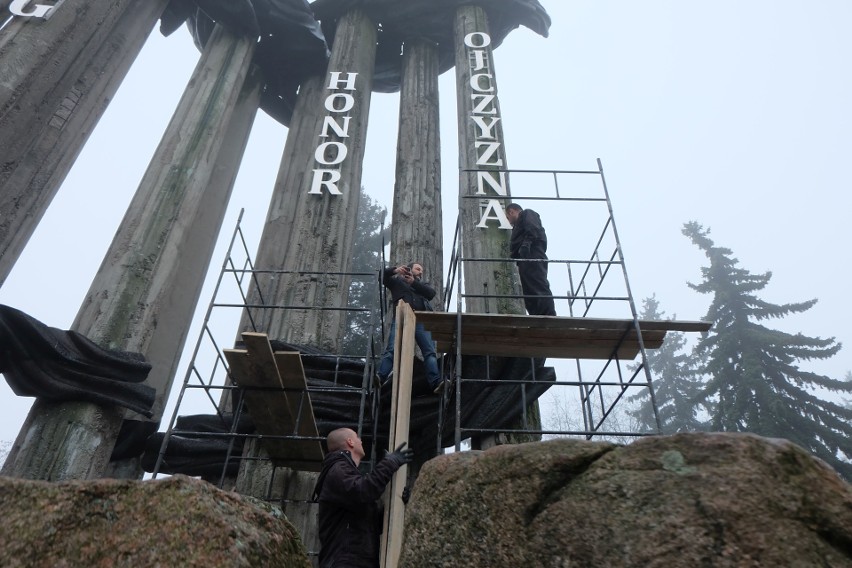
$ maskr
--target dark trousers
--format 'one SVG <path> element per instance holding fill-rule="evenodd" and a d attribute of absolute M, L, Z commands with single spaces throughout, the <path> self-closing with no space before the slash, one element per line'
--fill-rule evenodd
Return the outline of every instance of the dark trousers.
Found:
<path fill-rule="evenodd" d="M 524 298 L 526 310 L 530 315 L 543 315 L 556 316 L 553 297 L 547 276 L 548 272 L 548 262 L 525 262 L 521 261 L 517 263 L 524 296 L 535 296 Z"/>

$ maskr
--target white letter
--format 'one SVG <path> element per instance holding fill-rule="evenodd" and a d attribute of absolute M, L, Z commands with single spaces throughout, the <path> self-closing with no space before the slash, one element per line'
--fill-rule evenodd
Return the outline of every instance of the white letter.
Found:
<path fill-rule="evenodd" d="M 355 101 L 352 95 L 344 93 L 336 93 L 328 96 L 325 101 L 325 108 L 331 112 L 346 112 L 353 108 Z M 338 110 L 334 106 L 335 98 L 343 98 L 344 102 L 344 106 Z"/>
<path fill-rule="evenodd" d="M 331 117 L 327 116 L 324 119 L 321 137 L 328 137 L 328 132 L 329 126 L 339 137 L 344 138 L 349 137 L 348 130 L 351 117 L 343 117 L 343 126 L 339 125 L 336 120 Z"/>
<path fill-rule="evenodd" d="M 472 94 L 471 97 L 474 104 L 473 113 L 476 114 L 485 114 L 490 115 L 497 114 L 497 110 L 496 105 L 492 105 L 489 110 L 485 109 L 496 99 L 496 95 L 486 94 Z M 479 103 L 476 99 L 480 99 Z"/>
<path fill-rule="evenodd" d="M 485 151 L 478 157 L 476 163 L 477 165 L 494 166 L 503 166 L 502 158 L 496 157 L 494 162 L 487 162 L 494 156 L 501 145 L 499 142 L 492 142 L 476 141 L 475 145 L 477 149 L 483 146 L 485 147 Z"/>
<path fill-rule="evenodd" d="M 487 68 L 486 57 L 485 59 L 486 54 L 485 50 L 477 50 L 472 52 L 474 59 L 474 64 L 470 69 L 476 71 Z"/>
<path fill-rule="evenodd" d="M 471 76 L 470 83 L 471 88 L 475 91 L 480 92 L 493 92 L 494 90 L 493 86 L 489 82 L 487 87 L 480 88 L 479 82 L 481 78 L 487 78 L 489 79 L 493 76 L 490 74 L 477 74 Z"/>
<path fill-rule="evenodd" d="M 335 165 L 344 161 L 347 155 L 348 151 L 347 147 L 342 142 L 326 142 L 317 147 L 315 154 L 316 161 L 324 165 Z M 325 151 L 331 146 L 335 146 L 337 149 L 336 158 L 331 161 L 326 161 L 325 156 Z"/>
<path fill-rule="evenodd" d="M 494 179 L 493 172 L 487 171 L 477 171 L 477 195 L 485 195 L 485 182 L 489 185 L 493 191 L 499 195 L 503 196 L 507 196 L 506 177 L 505 172 L 499 172 L 499 181 Z"/>
<path fill-rule="evenodd" d="M 491 44 L 491 39 L 489 35 L 482 32 L 473 32 L 465 36 L 464 41 L 465 45 L 469 47 L 475 48 L 479 48 L 486 47 Z M 477 37 L 481 38 L 482 43 L 478 45 L 473 41 Z"/>
<path fill-rule="evenodd" d="M 479 138 L 492 139 L 496 139 L 496 135 L 491 131 L 494 127 L 501 119 L 500 117 L 492 118 L 490 124 L 486 124 L 485 119 L 477 116 L 471 117 L 474 122 L 480 129 Z"/>
<path fill-rule="evenodd" d="M 30 12 L 24 11 L 30 0 L 13 0 L 9 7 L 10 12 L 15 15 L 29 17 L 47 18 L 49 13 L 57 6 L 50 6 L 42 4 L 35 4 Z"/>
<path fill-rule="evenodd" d="M 487 221 L 492 220 L 497 220 L 500 224 L 499 228 L 502 229 L 511 230 L 512 227 L 508 220 L 502 207 L 496 200 L 489 200 L 483 207 L 483 214 L 477 228 L 488 228 Z M 489 213 L 493 213 L 493 215 L 489 215 Z"/>
<path fill-rule="evenodd" d="M 340 172 L 336 170 L 331 170 L 315 169 L 313 172 L 313 176 L 312 187 L 308 194 L 322 194 L 322 187 L 325 186 L 331 195 L 342 195 L 336 184 L 341 178 Z M 328 179 L 324 179 L 326 174 L 330 176 Z"/>
<path fill-rule="evenodd" d="M 356 90 L 355 85 L 355 81 L 358 73 L 348 73 L 346 81 L 340 80 L 341 72 L 329 72 L 330 74 L 329 89 L 341 88 L 345 90 Z M 342 82 L 345 86 L 341 87 L 339 86 Z"/>

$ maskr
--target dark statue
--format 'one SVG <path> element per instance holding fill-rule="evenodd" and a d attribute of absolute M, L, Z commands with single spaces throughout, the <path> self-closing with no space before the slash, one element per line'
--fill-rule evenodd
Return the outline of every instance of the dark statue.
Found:
<path fill-rule="evenodd" d="M 103 349 L 80 333 L 49 327 L 21 311 L 4 305 L 0 305 L 0 371 L 15 394 L 19 396 L 32 396 L 51 401 L 81 401 L 104 405 L 120 406 L 150 418 L 155 400 L 155 389 L 142 384 L 152 367 L 141 354 Z"/>

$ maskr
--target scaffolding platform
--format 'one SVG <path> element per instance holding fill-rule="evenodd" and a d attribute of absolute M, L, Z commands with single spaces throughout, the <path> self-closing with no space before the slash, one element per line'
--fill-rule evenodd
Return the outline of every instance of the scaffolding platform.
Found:
<path fill-rule="evenodd" d="M 706 332 L 712 325 L 707 321 L 665 321 L 618 319 L 462 313 L 459 323 L 459 313 L 416 311 L 416 319 L 430 332 L 439 352 L 450 353 L 455 352 L 459 334 L 461 338 L 461 355 L 485 355 L 511 357 L 536 357 L 606 359 L 616 356 L 623 360 L 634 359 L 640 352 L 639 336 L 636 330 L 637 322 L 645 349 L 656 349 L 661 346 L 668 331 L 693 332 Z"/>
<path fill-rule="evenodd" d="M 247 349 L 225 349 L 224 354 L 229 364 L 232 379 L 242 389 L 246 406 L 264 447 L 275 464 L 301 470 L 320 471 L 324 455 L 308 390 L 300 352 L 274 352 L 266 334 L 245 332 L 241 335 Z"/>

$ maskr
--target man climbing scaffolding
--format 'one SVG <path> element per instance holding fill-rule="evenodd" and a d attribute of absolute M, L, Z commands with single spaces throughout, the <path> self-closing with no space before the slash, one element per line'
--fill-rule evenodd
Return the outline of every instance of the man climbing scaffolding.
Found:
<path fill-rule="evenodd" d="M 383 273 L 383 283 L 390 293 L 393 308 L 401 301 L 410 305 L 414 311 L 433 311 L 430 302 L 437 294 L 432 287 L 422 281 L 424 271 L 421 263 L 413 262 L 406 265 L 386 268 Z M 445 386 L 441 378 L 437 360 L 437 355 L 431 335 L 419 322 L 415 328 L 415 340 L 423 355 L 427 378 L 430 387 L 436 394 L 441 392 Z M 391 323 L 387 344 L 383 354 L 377 374 L 381 383 L 388 382 L 393 366 L 396 320 Z"/>

